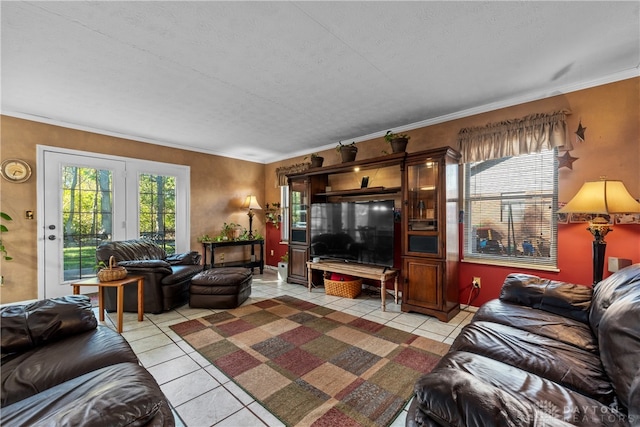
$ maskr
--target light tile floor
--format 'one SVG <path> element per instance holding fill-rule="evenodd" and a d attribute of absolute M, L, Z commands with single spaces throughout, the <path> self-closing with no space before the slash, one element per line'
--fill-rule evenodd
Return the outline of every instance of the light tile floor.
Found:
<path fill-rule="evenodd" d="M 200 427 L 243 427 L 282 426 L 282 423 L 173 332 L 168 326 L 181 322 L 205 316 L 222 310 L 196 309 L 185 306 L 160 314 L 145 314 L 144 322 L 137 322 L 137 313 L 124 313 L 123 337 L 128 341 L 142 363 L 155 378 L 173 406 L 177 426 Z M 323 288 L 313 289 L 311 293 L 304 286 L 279 282 L 275 271 L 266 269 L 263 275 L 255 274 L 252 287 L 252 294 L 245 304 L 249 304 L 263 299 L 286 295 L 309 301 L 399 329 L 450 344 L 463 326 L 469 322 L 475 307 L 462 311 L 448 323 L 443 323 L 432 317 L 413 313 L 403 313 L 391 297 L 387 298 L 386 312 L 381 311 L 379 292 L 365 290 L 357 299 L 351 299 L 325 295 Z M 391 426 L 396 427 L 405 426 L 406 408 Z M 105 324 L 115 329 L 116 313 L 107 313 Z"/>

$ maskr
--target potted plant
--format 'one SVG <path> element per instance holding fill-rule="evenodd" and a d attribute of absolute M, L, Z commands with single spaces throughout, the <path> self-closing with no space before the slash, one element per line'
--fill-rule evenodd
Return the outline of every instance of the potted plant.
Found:
<path fill-rule="evenodd" d="M 0 236 L 0 257 L 5 260 L 7 261 L 12 260 L 12 257 L 8 256 L 8 254 L 2 240 L 1 235 Z M 12 219 L 9 215 L 3 212 L 0 212 L 0 218 L 1 218 L 6 221 L 11 221 Z M 8 232 L 8 228 L 4 225 L 0 223 L 0 233 Z"/>
<path fill-rule="evenodd" d="M 347 144 L 343 144 L 339 141 L 337 148 L 336 146 L 336 150 L 341 156 L 343 163 L 356 161 L 355 160 L 358 149 L 354 142 Z"/>
<path fill-rule="evenodd" d="M 239 225 L 241 224 L 232 223 L 228 223 L 228 225 L 225 221 L 221 230 L 218 241 L 219 240 L 226 241 L 231 240 L 235 240 L 236 238 L 236 229 L 241 226 Z"/>
<path fill-rule="evenodd" d="M 278 264 L 278 277 L 280 281 L 284 281 L 285 282 L 287 281 L 288 271 L 288 262 L 289 258 L 288 253 L 288 252 L 281 256 L 281 260 Z"/>
<path fill-rule="evenodd" d="M 384 136 L 385 141 L 391 145 L 392 151 L 393 153 L 397 153 L 406 151 L 406 147 L 410 138 L 407 134 L 399 134 L 393 133 L 390 129 Z"/>
<path fill-rule="evenodd" d="M 317 153 L 313 153 L 309 156 L 305 156 L 304 159 L 305 160 L 310 157 L 311 167 L 313 168 L 322 167 L 324 159 L 325 158 L 321 156 Z"/>
<path fill-rule="evenodd" d="M 265 206 L 265 216 L 267 223 L 272 223 L 277 230 L 281 221 L 281 210 L 280 212 L 281 204 L 278 202 L 270 204 L 268 202 Z"/>

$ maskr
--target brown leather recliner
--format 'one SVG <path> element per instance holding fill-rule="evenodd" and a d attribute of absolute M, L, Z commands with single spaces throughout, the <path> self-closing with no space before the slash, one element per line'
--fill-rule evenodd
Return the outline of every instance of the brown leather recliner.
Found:
<path fill-rule="evenodd" d="M 156 314 L 188 303 L 190 280 L 204 268 L 200 265 L 201 255 L 195 251 L 179 254 L 167 255 L 163 248 L 150 241 L 141 239 L 122 241 L 104 242 L 99 245 L 96 251 L 96 259 L 107 264 L 112 255 L 119 266 L 124 266 L 130 275 L 144 275 L 144 311 Z M 135 286 L 124 286 L 124 311 L 131 312 L 137 312 L 137 290 Z M 116 311 L 116 289 L 108 287 L 105 291 L 105 309 L 109 311 Z"/>

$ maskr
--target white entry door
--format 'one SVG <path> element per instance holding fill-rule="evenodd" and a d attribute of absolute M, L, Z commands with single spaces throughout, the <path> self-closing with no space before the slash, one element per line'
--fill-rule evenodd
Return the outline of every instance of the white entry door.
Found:
<path fill-rule="evenodd" d="M 96 248 L 103 240 L 123 240 L 126 236 L 126 193 L 125 182 L 126 162 L 83 155 L 76 155 L 44 150 L 43 155 L 44 200 L 41 210 L 43 212 L 40 230 L 41 247 L 44 260 L 44 273 L 41 277 L 39 289 L 39 298 L 52 298 L 72 294 L 71 282 L 95 276 Z M 80 290 L 84 293 L 94 291 L 90 288 L 84 287 Z"/>

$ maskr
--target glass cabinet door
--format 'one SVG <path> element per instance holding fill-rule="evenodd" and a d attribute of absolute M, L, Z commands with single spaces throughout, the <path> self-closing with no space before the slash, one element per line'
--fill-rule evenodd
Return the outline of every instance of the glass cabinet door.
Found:
<path fill-rule="evenodd" d="M 408 253 L 431 256 L 439 255 L 440 251 L 439 236 L 439 219 L 440 210 L 438 205 L 439 201 L 439 191 L 441 191 L 439 180 L 439 162 L 430 160 L 426 160 L 421 162 L 407 165 L 407 196 L 406 205 L 407 230 L 406 249 Z"/>
<path fill-rule="evenodd" d="M 408 227 L 409 231 L 438 231 L 438 208 L 437 204 L 438 180 L 438 162 L 426 161 L 424 163 L 408 166 L 408 182 L 409 189 L 408 196 Z"/>
<path fill-rule="evenodd" d="M 292 242 L 305 243 L 307 240 L 308 191 L 308 185 L 306 180 L 300 179 L 302 180 L 292 180 L 290 186 L 290 196 L 291 232 L 290 239 Z"/>

